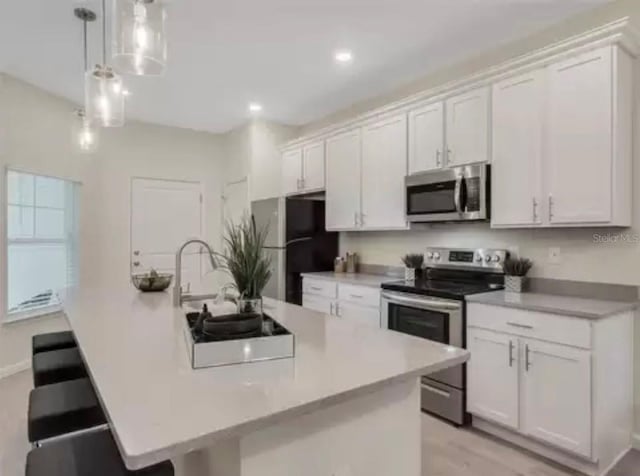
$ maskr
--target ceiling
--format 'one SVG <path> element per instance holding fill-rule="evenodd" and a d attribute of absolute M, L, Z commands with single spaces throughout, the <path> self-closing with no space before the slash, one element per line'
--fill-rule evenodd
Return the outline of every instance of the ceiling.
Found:
<path fill-rule="evenodd" d="M 263 117 L 289 124 L 304 124 L 363 100 L 407 83 L 444 65 L 521 36 L 609 0 L 169 0 L 169 63 L 167 72 L 163 77 L 125 78 L 131 94 L 127 101 L 127 117 L 149 122 L 221 133 L 243 123 L 248 118 L 247 103 L 255 100 L 264 106 Z M 3 2 L 0 14 L 0 70 L 79 103 L 82 97 L 81 23 L 72 14 L 73 7 L 85 0 L 14 0 Z M 99 21 L 90 25 L 90 63 L 99 62 Z M 340 47 L 353 50 L 354 62 L 348 66 L 335 65 L 332 53 Z"/>

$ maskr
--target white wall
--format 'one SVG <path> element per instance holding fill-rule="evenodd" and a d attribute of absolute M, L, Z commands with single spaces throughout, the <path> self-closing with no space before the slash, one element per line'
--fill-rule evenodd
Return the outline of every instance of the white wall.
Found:
<path fill-rule="evenodd" d="M 216 135 L 166 127 L 130 122 L 124 128 L 103 130 L 100 149 L 97 154 L 90 156 L 76 154 L 71 146 L 70 125 L 74 106 L 68 102 L 8 76 L 3 76 L 0 85 L 0 167 L 11 166 L 25 171 L 71 179 L 82 183 L 80 195 L 80 279 L 83 284 L 126 283 L 129 279 L 129 249 L 130 181 L 132 177 L 146 177 L 203 181 L 205 193 L 205 239 L 218 244 L 220 234 L 221 186 L 225 170 L 222 138 Z M 2 370 L 25 361 L 30 355 L 30 338 L 32 334 L 66 327 L 64 319 L 55 316 L 50 318 L 0 325 L 0 376 Z M 0 236 L 0 247 L 4 248 L 4 236 Z M 4 202 L 5 192 L 0 190 L 0 196 Z"/>

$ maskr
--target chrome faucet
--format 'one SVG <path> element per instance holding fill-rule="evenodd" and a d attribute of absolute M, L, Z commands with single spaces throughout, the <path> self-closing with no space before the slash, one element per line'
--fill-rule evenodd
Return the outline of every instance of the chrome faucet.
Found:
<path fill-rule="evenodd" d="M 209 254 L 211 264 L 213 269 L 218 269 L 219 266 L 214 257 L 214 253 L 209 244 L 202 240 L 198 239 L 190 239 L 183 244 L 176 253 L 175 268 L 175 279 L 173 291 L 173 303 L 175 307 L 182 307 L 183 302 L 200 300 L 205 299 L 216 299 L 218 295 L 217 293 L 211 294 L 195 295 L 187 293 L 183 294 L 182 289 L 182 268 L 182 253 L 186 247 L 192 244 L 198 244 L 206 248 Z"/>

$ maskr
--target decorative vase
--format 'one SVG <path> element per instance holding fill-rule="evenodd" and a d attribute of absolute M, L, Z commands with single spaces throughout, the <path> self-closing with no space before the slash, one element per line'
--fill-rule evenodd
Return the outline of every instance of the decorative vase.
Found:
<path fill-rule="evenodd" d="M 520 293 L 524 291 L 526 286 L 526 277 L 522 276 L 514 276 L 506 275 L 505 278 L 505 291 L 509 292 Z"/>
<path fill-rule="evenodd" d="M 414 270 L 415 280 L 418 281 L 420 281 L 424 279 L 424 272 L 425 272 L 424 268 L 417 268 L 415 269 Z"/>
<path fill-rule="evenodd" d="M 404 276 L 405 280 L 410 281 L 414 280 L 416 277 L 415 269 L 413 268 L 405 267 L 404 274 Z"/>
<path fill-rule="evenodd" d="M 263 303 L 262 298 L 242 298 L 242 297 L 237 300 L 238 312 L 241 315 L 254 314 L 263 315 Z"/>

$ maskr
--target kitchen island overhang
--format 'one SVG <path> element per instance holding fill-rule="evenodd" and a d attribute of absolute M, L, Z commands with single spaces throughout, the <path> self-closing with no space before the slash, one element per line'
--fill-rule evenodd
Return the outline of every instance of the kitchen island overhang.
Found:
<path fill-rule="evenodd" d="M 387 464 L 406 465 L 406 476 L 420 475 L 420 376 L 467 361 L 468 352 L 394 332 L 361 326 L 286 303 L 266 299 L 265 309 L 296 335 L 296 356 L 292 359 L 192 370 L 182 331 L 184 311 L 173 307 L 168 293 L 144 295 L 127 288 L 72 288 L 61 294 L 63 305 L 127 468 L 138 469 L 170 457 L 181 475 L 201 474 L 239 476 L 296 474 L 296 468 L 308 475 L 383 475 Z"/>

